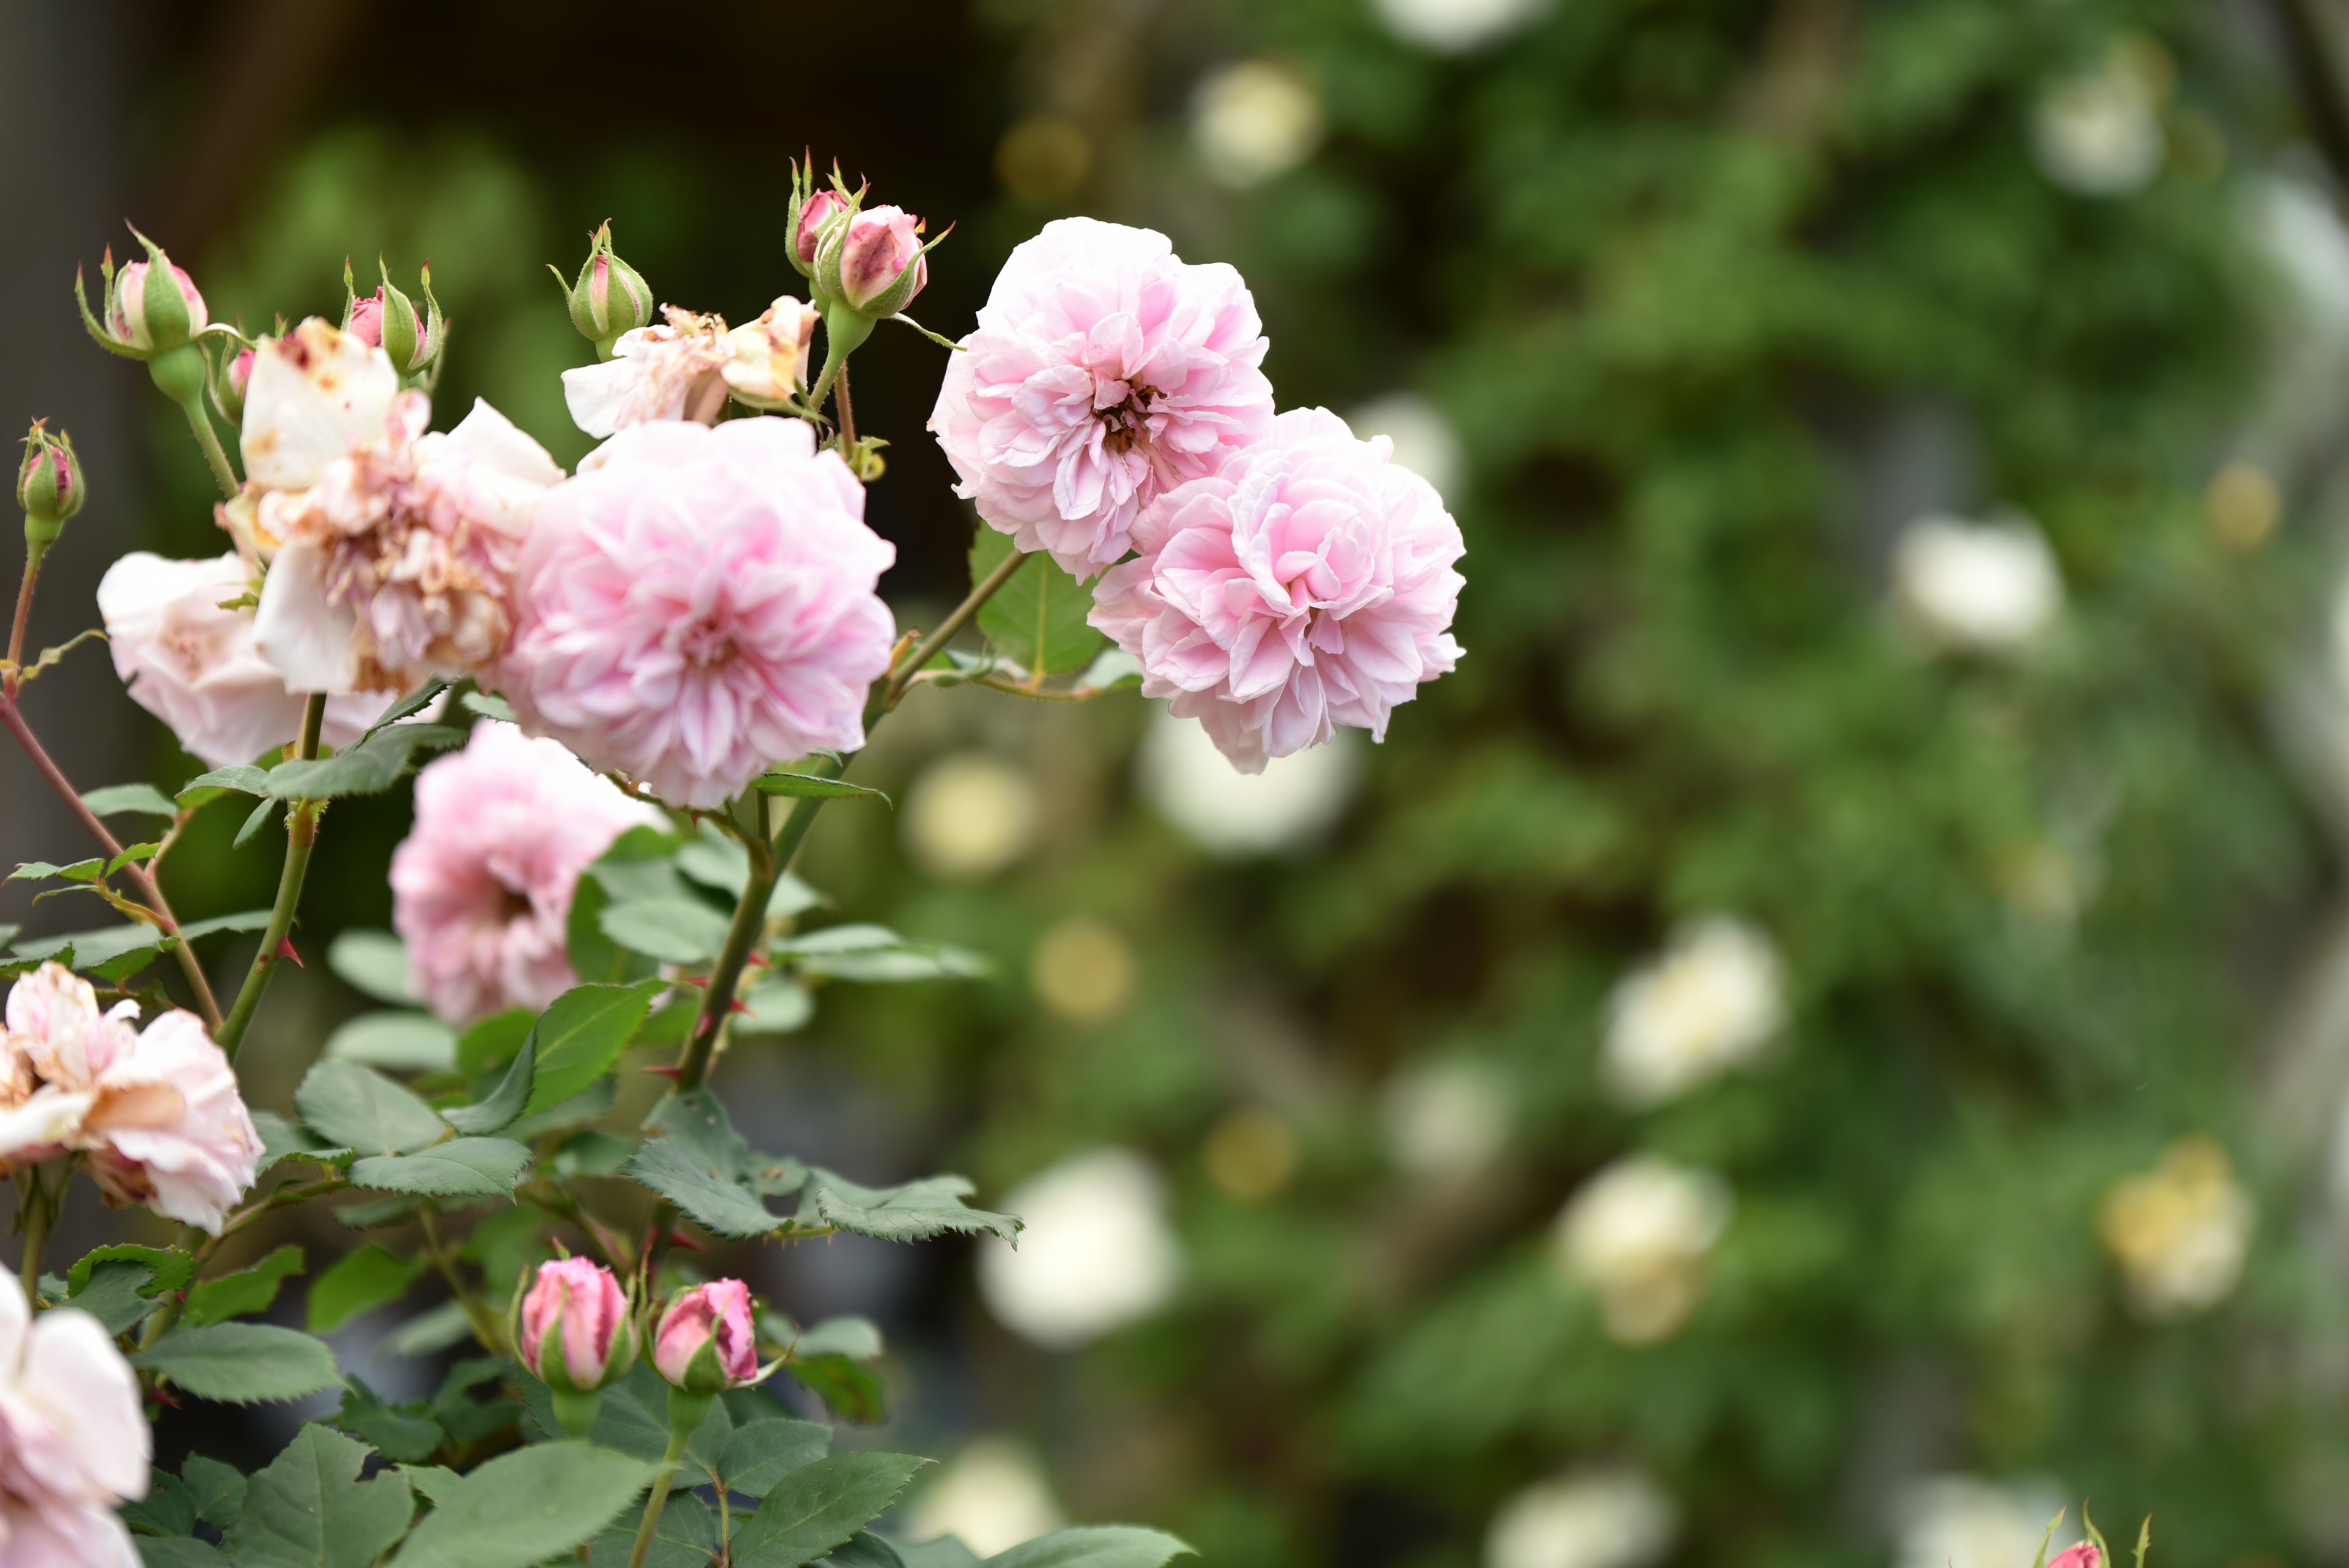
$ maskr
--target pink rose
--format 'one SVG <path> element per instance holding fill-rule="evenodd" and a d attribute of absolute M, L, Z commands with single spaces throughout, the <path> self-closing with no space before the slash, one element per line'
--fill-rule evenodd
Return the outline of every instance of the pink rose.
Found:
<path fill-rule="evenodd" d="M 838 234 L 836 254 L 827 248 L 827 260 L 818 270 L 826 275 L 831 293 L 852 308 L 872 316 L 890 316 L 902 309 L 926 284 L 926 259 L 923 253 L 920 220 L 896 207 L 885 205 L 857 213 Z"/>
<path fill-rule="evenodd" d="M 369 348 L 382 348 L 384 303 L 380 289 L 377 294 L 357 299 L 352 306 L 349 320 L 344 330 Z"/>
<path fill-rule="evenodd" d="M 1130 530 L 1142 509 L 1175 485 L 1214 472 L 1228 452 L 1260 438 L 1273 419 L 1271 387 L 1259 369 L 1267 347 L 1254 303 L 1238 274 L 1226 265 L 1185 265 L 1163 234 L 1081 218 L 1057 220 L 1011 254 L 961 351 L 951 356 L 930 426 L 984 520 L 1030 551 L 1043 549 L 1077 578 L 1088 578 L 1127 554 Z"/>
<path fill-rule="evenodd" d="M 2101 1568 L 2102 1555 L 2092 1542 L 2083 1542 L 2064 1551 L 2047 1563 L 2045 1568 Z"/>
<path fill-rule="evenodd" d="M 12 1278 L 0 1286 L 0 1563 L 10 1568 L 138 1568 L 140 1559 L 114 1508 L 147 1493 L 151 1445 L 136 1376 L 98 1319 L 76 1309 L 52 1310 L 32 1320 L 21 1287 Z"/>
<path fill-rule="evenodd" d="M 117 275 L 108 307 L 108 326 L 118 340 L 138 349 L 151 349 L 159 346 L 155 325 L 149 321 L 146 288 L 151 264 L 144 260 L 127 263 Z M 187 271 L 175 264 L 168 264 L 169 274 L 186 312 L 186 322 L 175 334 L 166 331 L 171 346 L 186 340 L 209 324 L 206 304 Z"/>
<path fill-rule="evenodd" d="M 6 1068 L 0 1075 L 0 1166 L 14 1169 L 71 1149 L 86 1154 L 91 1173 L 110 1202 L 142 1202 L 164 1216 L 218 1233 L 227 1211 L 254 1182 L 261 1144 L 227 1059 L 193 1014 L 175 1009 L 138 1031 L 136 1003 L 127 1001 L 101 1012 L 88 983 L 53 961 L 17 981 L 5 1009 Z"/>
<path fill-rule="evenodd" d="M 542 1381 L 566 1391 L 585 1392 L 597 1389 L 625 1375 L 634 1359 L 634 1337 L 628 1320 L 628 1301 L 611 1271 L 585 1259 L 575 1257 L 540 1264 L 535 1280 L 521 1303 L 517 1341 L 523 1362 Z M 560 1354 L 550 1354 L 550 1335 Z"/>
<path fill-rule="evenodd" d="M 585 433 L 602 438 L 638 424 L 690 419 L 711 424 L 725 403 L 723 373 L 736 354 L 722 317 L 696 315 L 673 306 L 666 308 L 667 323 L 633 329 L 619 337 L 607 361 L 562 371 L 565 403 L 575 423 Z"/>
<path fill-rule="evenodd" d="M 711 1394 L 754 1381 L 759 1372 L 749 1288 L 740 1280 L 723 1279 L 688 1289 L 673 1298 L 662 1316 L 654 1338 L 652 1359 L 662 1378 L 688 1393 Z"/>
<path fill-rule="evenodd" d="M 672 805 L 708 809 L 734 795 L 768 765 L 824 748 L 851 752 L 864 744 L 863 711 L 869 685 L 886 670 L 895 623 L 874 588 L 895 552 L 864 524 L 864 493 L 836 452 L 816 452 L 810 426 L 796 420 L 748 417 L 714 428 L 668 421 L 623 430 L 549 496 L 520 566 L 517 628 L 498 682 L 528 732 L 555 737 L 598 769 L 626 773 Z"/>
<path fill-rule="evenodd" d="M 662 824 L 657 811 L 628 798 L 554 741 L 528 739 L 512 724 L 492 722 L 476 725 L 464 751 L 433 761 L 416 778 L 414 827 L 393 855 L 390 870 L 395 924 L 408 947 L 412 983 L 443 1019 L 460 1026 L 512 1006 L 540 1009 L 579 982 L 566 957 L 566 922 L 578 879 L 585 868 L 630 826 Z"/>
<path fill-rule="evenodd" d="M 802 206 L 794 241 L 795 252 L 803 267 L 813 267 L 825 226 L 847 206 L 846 200 L 835 191 L 826 188 L 814 191 Z"/>
<path fill-rule="evenodd" d="M 1260 772 L 1266 760 L 1329 740 L 1336 723 L 1362 727 L 1381 740 L 1392 708 L 1413 697 L 1417 685 L 1452 669 L 1462 650 L 1448 632 L 1464 579 L 1452 566 L 1464 552 L 1461 532 L 1426 481 L 1390 462 L 1386 438 L 1360 442 L 1339 417 L 1319 409 L 1283 413 L 1261 442 L 1234 456 L 1216 477 L 1191 481 L 1162 496 L 1135 524 L 1133 541 L 1142 556 L 1104 574 L 1089 619 L 1143 664 L 1145 695 L 1171 697 L 1173 713 L 1199 718 L 1216 744 L 1241 772 Z"/>

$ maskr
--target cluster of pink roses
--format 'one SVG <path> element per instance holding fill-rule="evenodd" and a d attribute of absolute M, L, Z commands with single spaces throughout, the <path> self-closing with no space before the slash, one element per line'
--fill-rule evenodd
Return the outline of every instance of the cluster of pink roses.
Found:
<path fill-rule="evenodd" d="M 639 1335 L 629 1296 L 609 1268 L 575 1257 L 543 1263 L 516 1305 L 512 1334 L 522 1364 L 560 1396 L 591 1395 L 624 1377 L 637 1358 Z M 757 1355 L 750 1293 L 740 1279 L 721 1279 L 681 1290 L 667 1303 L 647 1334 L 649 1362 L 666 1382 L 689 1395 L 708 1396 L 756 1382 L 764 1375 Z M 573 1407 L 584 1425 L 592 1424 L 594 1409 Z"/>
<path fill-rule="evenodd" d="M 174 1009 L 139 1030 L 134 1001 L 101 1012 L 90 983 L 52 961 L 16 981 L 6 1000 L 5 1035 L 0 1035 L 0 1172 L 12 1173 L 66 1154 L 79 1154 L 110 1202 L 141 1202 L 167 1217 L 219 1234 L 229 1209 L 254 1182 L 262 1145 L 228 1060 L 194 1014 Z"/>
<path fill-rule="evenodd" d="M 1339 722 L 1382 735 L 1392 707 L 1454 664 L 1462 650 L 1448 632 L 1464 579 L 1453 566 L 1465 550 L 1457 526 L 1426 481 L 1392 464 L 1385 438 L 1360 442 L 1339 417 L 1316 409 L 1274 417 L 1271 386 L 1259 369 L 1268 347 L 1248 289 L 1231 266 L 1184 265 L 1159 234 L 1081 218 L 1056 221 L 1013 253 L 948 370 L 930 424 L 983 518 L 1025 550 L 1044 550 L 1080 580 L 1102 574 L 1091 621 L 1143 664 L 1145 695 L 1171 698 L 1175 713 L 1198 718 L 1224 753 L 1242 771 L 1328 739 Z"/>

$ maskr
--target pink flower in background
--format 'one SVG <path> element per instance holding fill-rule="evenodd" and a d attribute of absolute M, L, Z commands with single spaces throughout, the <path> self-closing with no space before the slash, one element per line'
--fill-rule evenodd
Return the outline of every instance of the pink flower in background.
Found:
<path fill-rule="evenodd" d="M 691 419 L 712 422 L 724 403 L 723 372 L 736 355 L 723 318 L 667 306 L 666 324 L 640 327 L 623 334 L 614 345 L 611 360 L 562 371 L 566 405 L 578 429 L 601 439 L 642 423 Z"/>
<path fill-rule="evenodd" d="M 73 1148 L 86 1154 L 93 1176 L 111 1202 L 142 1202 L 160 1214 L 218 1233 L 227 1211 L 254 1179 L 261 1144 L 227 1059 L 193 1014 L 174 1010 L 138 1031 L 136 1002 L 127 1001 L 101 1012 L 89 983 L 52 961 L 16 982 L 5 1007 L 6 1069 L 0 1075 L 0 1167 L 15 1169 Z"/>
<path fill-rule="evenodd" d="M 628 774 L 674 805 L 711 808 L 735 794 L 769 764 L 825 748 L 852 752 L 864 742 L 862 712 L 870 683 L 886 670 L 895 623 L 874 588 L 895 552 L 864 524 L 864 493 L 836 452 L 815 452 L 812 431 L 802 421 L 750 417 L 710 428 L 671 421 L 623 431 L 549 497 L 520 567 L 517 628 L 498 683 L 529 732 L 557 738 L 597 768 Z"/>
<path fill-rule="evenodd" d="M 1192 481 L 1157 500 L 1133 528 L 1139 557 L 1103 575 L 1090 620 L 1143 664 L 1145 695 L 1171 698 L 1175 715 L 1198 718 L 1219 748 L 1243 773 L 1329 738 L 1336 723 L 1361 727 L 1381 740 L 1392 708 L 1413 698 L 1417 685 L 1452 669 L 1462 651 L 1449 632 L 1463 579 L 1453 566 L 1465 551 L 1458 527 L 1425 481 L 1390 462 L 1387 440 L 1357 441 L 1342 420 L 1322 409 L 1283 413 L 1262 442 L 1235 456 L 1216 477 Z"/>
<path fill-rule="evenodd" d="M 1230 451 L 1260 438 L 1273 420 L 1272 389 L 1259 369 L 1267 346 L 1253 301 L 1240 275 L 1227 265 L 1187 265 L 1175 257 L 1165 235 L 1082 218 L 1057 220 L 1011 254 L 961 351 L 951 357 L 930 426 L 983 518 L 1028 551 L 1045 549 L 1072 576 L 1085 579 L 1124 556 L 1137 514 L 1168 489 L 1214 472 Z"/>
<path fill-rule="evenodd" d="M 659 1375 L 672 1385 L 697 1393 L 714 1393 L 754 1380 L 759 1370 L 750 1292 L 744 1282 L 722 1278 L 678 1293 L 664 1312 L 654 1338 L 651 1357 Z"/>
<path fill-rule="evenodd" d="M 540 1263 L 534 1281 L 520 1306 L 518 1343 L 522 1361 L 533 1374 L 552 1386 L 586 1392 L 616 1379 L 633 1364 L 633 1340 L 626 1297 L 611 1271 L 581 1257 Z"/>
<path fill-rule="evenodd" d="M 98 1320 L 78 1309 L 57 1309 L 32 1319 L 21 1286 L 11 1277 L 0 1289 L 0 1564 L 7 1568 L 137 1568 L 141 1560 L 114 1508 L 123 1501 L 143 1498 L 148 1490 L 151 1444 L 136 1376 Z"/>
<path fill-rule="evenodd" d="M 414 827 L 393 856 L 390 871 L 395 925 L 408 947 L 411 981 L 443 1020 L 461 1025 L 512 1006 L 542 1008 L 578 982 L 565 949 L 566 922 L 579 875 L 627 827 L 662 823 L 655 809 L 628 798 L 554 741 L 530 739 L 508 722 L 477 724 L 465 749 L 426 765 L 416 781 Z"/>

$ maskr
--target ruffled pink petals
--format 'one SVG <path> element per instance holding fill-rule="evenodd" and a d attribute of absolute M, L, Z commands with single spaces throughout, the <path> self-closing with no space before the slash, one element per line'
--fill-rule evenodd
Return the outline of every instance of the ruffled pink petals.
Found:
<path fill-rule="evenodd" d="M 1197 718 L 1236 767 L 1258 772 L 1266 760 L 1328 741 L 1340 722 L 1382 735 L 1392 710 L 1425 681 L 1454 668 L 1461 651 L 1448 632 L 1463 580 L 1453 566 L 1464 551 L 1457 526 L 1426 483 L 1391 464 L 1385 441 L 1359 441 L 1337 417 L 1315 409 L 1281 415 L 1263 441 L 1229 457 L 1216 476 L 1190 481 L 1164 493 L 1139 516 L 1131 533 L 1141 556 L 1103 574 L 1090 620 L 1143 664 L 1145 695 L 1171 698 L 1175 715 Z"/>

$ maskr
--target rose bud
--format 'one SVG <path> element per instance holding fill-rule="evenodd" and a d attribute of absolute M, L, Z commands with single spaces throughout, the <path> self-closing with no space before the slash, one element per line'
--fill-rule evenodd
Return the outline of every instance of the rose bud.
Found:
<path fill-rule="evenodd" d="M 173 264 L 160 248 L 133 229 L 148 254 L 148 260 L 129 263 L 117 271 L 109 247 L 102 263 L 105 320 L 102 325 L 88 310 L 81 275 L 77 275 L 76 292 L 87 330 L 100 346 L 119 356 L 149 361 L 186 344 L 210 324 L 206 305 L 188 272 Z"/>
<path fill-rule="evenodd" d="M 83 474 L 68 437 L 62 431 L 51 436 L 45 429 L 46 421 L 35 421 L 23 443 L 26 449 L 16 483 L 16 499 L 26 516 L 26 535 L 30 563 L 36 566 L 59 535 L 65 522 L 80 510 L 85 499 Z"/>
<path fill-rule="evenodd" d="M 347 308 L 344 330 L 371 348 L 382 347 L 384 303 L 380 292 L 377 295 L 352 300 Z"/>
<path fill-rule="evenodd" d="M 241 424 L 245 392 L 249 384 L 256 350 L 231 345 L 208 359 L 207 385 L 214 409 L 232 425 Z"/>
<path fill-rule="evenodd" d="M 796 254 L 803 273 L 810 271 L 814 265 L 824 230 L 838 215 L 848 209 L 847 201 L 838 192 L 829 188 L 814 192 L 800 206 L 795 226 L 794 244 Z"/>
<path fill-rule="evenodd" d="M 685 1290 L 672 1299 L 660 1319 L 650 1353 L 657 1372 L 670 1384 L 690 1395 L 708 1396 L 756 1381 L 760 1374 L 748 1286 L 739 1280 L 722 1279 Z"/>
<path fill-rule="evenodd" d="M 922 222 L 894 205 L 855 213 L 826 233 L 816 268 L 825 288 L 834 300 L 870 318 L 882 318 L 898 314 L 927 282 Z"/>
<path fill-rule="evenodd" d="M 610 1269 L 576 1257 L 542 1263 L 516 1309 L 513 1337 L 520 1360 L 554 1393 L 556 1416 L 571 1436 L 583 1438 L 594 1424 L 598 1405 L 597 1391 L 623 1377 L 634 1363 L 637 1345 L 627 1298 Z"/>
<path fill-rule="evenodd" d="M 2048 1562 L 2045 1568 L 2102 1568 L 2102 1554 L 2094 1543 L 2083 1542 L 2067 1549 Z"/>
<path fill-rule="evenodd" d="M 651 325 L 657 317 L 652 294 L 641 275 L 613 252 L 608 221 L 596 230 L 591 239 L 591 252 L 574 284 L 564 286 L 570 315 L 576 329 L 595 343 L 599 358 L 609 359 L 614 342 L 625 333 Z"/>

